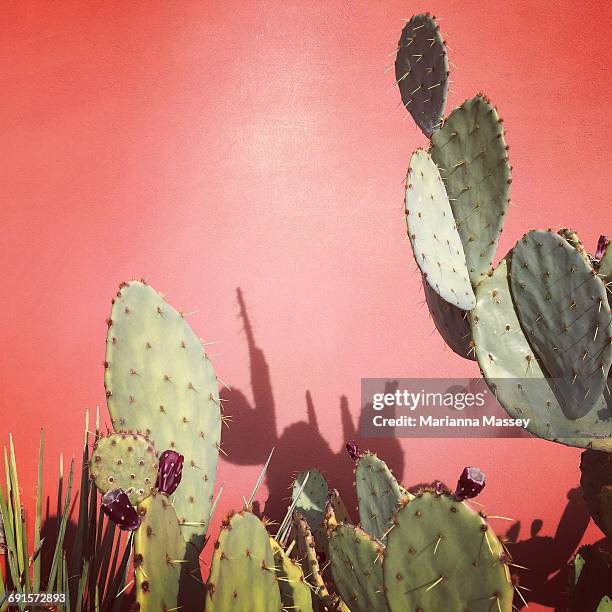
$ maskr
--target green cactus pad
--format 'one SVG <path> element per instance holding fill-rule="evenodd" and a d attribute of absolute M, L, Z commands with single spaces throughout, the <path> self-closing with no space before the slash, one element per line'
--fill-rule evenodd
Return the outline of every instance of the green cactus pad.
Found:
<path fill-rule="evenodd" d="M 610 340 L 612 322 L 604 285 L 581 254 L 555 233 L 547 231 L 531 231 L 517 243 L 512 256 L 511 279 L 511 290 L 521 325 L 553 380 L 557 397 L 565 415 L 571 419 L 583 418 L 597 404 L 604 390 L 612 358 L 612 347 Z"/>
<path fill-rule="evenodd" d="M 134 567 L 136 587 L 136 599 L 142 612 L 153 612 L 176 609 L 179 604 L 181 579 L 184 569 L 182 563 L 187 545 L 182 537 L 176 513 L 167 496 L 161 493 L 154 493 L 139 504 L 138 511 L 142 519 L 141 525 L 134 533 Z"/>
<path fill-rule="evenodd" d="M 305 578 L 311 586 L 314 593 L 320 600 L 330 602 L 331 598 L 322 576 L 321 570 L 318 562 L 314 537 L 310 528 L 305 518 L 296 512 L 292 518 L 293 534 L 296 544 L 296 551 L 297 557 L 302 567 Z"/>
<path fill-rule="evenodd" d="M 355 480 L 360 521 L 361 527 L 374 538 L 383 541 L 387 532 L 391 526 L 394 513 L 397 509 L 401 498 L 400 488 L 395 478 L 385 463 L 373 453 L 366 453 L 357 460 L 355 470 Z"/>
<path fill-rule="evenodd" d="M 527 429 L 538 437 L 572 446 L 612 450 L 612 438 L 610 434 L 612 415 L 602 397 L 594 410 L 580 419 L 570 420 L 565 417 L 551 388 L 540 360 L 533 351 L 520 325 L 511 296 L 508 274 L 508 257 L 500 262 L 492 274 L 480 283 L 476 290 L 477 301 L 476 306 L 470 314 L 476 354 L 483 376 L 500 403 L 512 418 L 530 419 Z"/>
<path fill-rule="evenodd" d="M 430 153 L 433 160 L 439 168 L 450 202 L 465 254 L 470 280 L 475 287 L 492 268 L 495 253 L 508 207 L 511 176 L 502 124 L 496 110 L 485 97 L 479 94 L 454 110 L 446 120 L 442 129 L 433 135 Z"/>
<path fill-rule="evenodd" d="M 334 489 L 328 494 L 328 502 L 331 508 L 338 523 L 350 523 L 351 521 L 350 515 L 346 506 L 338 490 Z"/>
<path fill-rule="evenodd" d="M 599 451 L 587 450 L 582 454 L 580 467 L 581 471 L 581 487 L 590 513 L 594 521 L 608 537 L 612 537 L 612 454 Z"/>
<path fill-rule="evenodd" d="M 185 456 L 181 483 L 175 495 L 175 506 L 184 538 L 201 550 L 209 518 L 215 482 L 221 424 L 217 380 L 211 364 L 197 336 L 177 311 L 165 302 L 155 290 L 145 284 L 134 281 L 120 286 L 112 308 L 106 345 L 105 382 L 108 406 L 115 431 L 136 431 L 151 437 L 159 453 L 172 448 Z"/>
<path fill-rule="evenodd" d="M 449 70 L 446 49 L 437 24 L 429 14 L 419 14 L 412 17 L 404 27 L 399 41 L 395 64 L 395 74 L 404 106 L 410 113 L 418 126 L 428 138 L 440 127 L 447 99 Z"/>
<path fill-rule="evenodd" d="M 281 599 L 283 608 L 287 610 L 293 610 L 296 612 L 312 612 L 312 598 L 310 589 L 306 582 L 300 565 L 294 560 L 289 558 L 281 546 L 273 538 L 269 538 L 274 557 L 277 576 L 279 583 Z"/>
<path fill-rule="evenodd" d="M 276 576 L 275 562 L 268 533 L 259 519 L 249 512 L 243 511 L 229 516 L 224 522 L 212 558 L 210 575 L 208 581 L 205 608 L 207 612 L 278 612 L 281 608 L 280 590 Z"/>
<path fill-rule="evenodd" d="M 612 242 L 608 244 L 608 245 L 600 261 L 598 273 L 603 279 L 607 283 L 612 283 Z"/>
<path fill-rule="evenodd" d="M 508 569 L 504 561 L 503 547 L 484 519 L 464 502 L 460 502 L 450 495 L 427 491 L 421 493 L 398 511 L 394 520 L 394 529 L 389 533 L 383 566 L 386 599 L 391 612 L 451 610 L 477 612 L 490 612 L 496 610 L 508 612 L 512 609 L 513 590 Z"/>
<path fill-rule="evenodd" d="M 468 313 L 445 301 L 423 281 L 425 297 L 428 307 L 436 328 L 448 346 L 457 354 L 469 360 L 476 360 L 475 353 L 473 347 L 470 323 Z"/>
<path fill-rule="evenodd" d="M 331 565 L 331 570 L 335 585 L 341 597 L 347 604 L 352 612 L 388 612 L 384 594 L 382 561 L 383 553 L 381 545 L 359 528 L 343 523 L 332 530 L 328 547 Z"/>
<path fill-rule="evenodd" d="M 419 149 L 412 154 L 406 182 L 406 217 L 408 232 L 416 261 L 427 283 L 441 298 L 461 309 L 468 310 L 474 307 L 475 297 L 469 279 L 465 256 L 446 191 L 437 167 L 426 151 Z"/>
<path fill-rule="evenodd" d="M 587 545 L 579 548 L 572 562 L 573 574 L 571 583 L 568 612 L 609 612 L 608 603 L 609 599 L 612 595 L 612 553 L 597 545 Z"/>
<path fill-rule="evenodd" d="M 597 608 L 596 612 L 612 612 L 612 600 L 609 596 L 604 596 L 600 602 Z"/>
<path fill-rule="evenodd" d="M 310 469 L 299 474 L 293 483 L 292 494 L 292 500 L 295 500 L 307 474 L 308 478 L 306 484 L 295 505 L 295 510 L 301 514 L 307 521 L 311 529 L 315 530 L 322 524 L 325 510 L 325 506 L 328 496 L 328 485 L 326 480 L 319 470 L 315 469 Z"/>
<path fill-rule="evenodd" d="M 90 462 L 90 475 L 96 486 L 102 494 L 114 489 L 121 488 L 126 492 L 132 505 L 136 505 L 151 494 L 155 486 L 158 468 L 156 451 L 153 443 L 142 435 L 127 433 L 112 433 L 105 437 L 101 437 L 96 443 L 92 452 Z"/>

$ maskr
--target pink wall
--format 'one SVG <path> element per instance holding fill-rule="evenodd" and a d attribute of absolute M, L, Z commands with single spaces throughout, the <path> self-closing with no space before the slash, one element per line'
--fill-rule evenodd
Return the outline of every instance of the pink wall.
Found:
<path fill-rule="evenodd" d="M 404 237 L 402 181 L 411 151 L 426 142 L 400 105 L 389 64 L 405 17 L 429 9 L 440 18 L 454 65 L 450 108 L 480 90 L 488 94 L 504 118 L 514 171 L 513 202 L 500 249 L 503 254 L 523 232 L 534 227 L 572 225 L 591 248 L 612 221 L 608 190 L 610 126 L 604 114 L 612 98 L 605 60 L 608 49 L 604 2 L 376 2 L 239 1 L 214 3 L 14 2 L 3 5 L 2 70 L 2 247 L 0 254 L 5 290 L 0 327 L 0 440 L 14 433 L 27 501 L 32 501 L 38 427 L 46 429 L 49 479 L 60 451 L 77 454 L 85 407 L 104 406 L 103 369 L 105 322 L 116 285 L 125 278 L 145 276 L 179 308 L 198 311 L 189 321 L 205 340 L 221 340 L 215 362 L 219 376 L 252 400 L 247 343 L 238 314 L 236 287 L 242 288 L 257 343 L 269 365 L 277 423 L 256 428 L 236 422 L 232 446 L 252 447 L 254 465 L 221 464 L 218 481 L 227 483 L 219 514 L 242 503 L 261 467 L 263 448 L 278 445 L 274 480 L 288 483 L 291 473 L 319 458 L 332 482 L 350 485 L 350 462 L 341 452 L 340 398 L 344 395 L 355 418 L 358 414 L 360 377 L 477 376 L 478 367 L 451 354 L 434 331 Z M 553 535 L 564 507 L 567 491 L 579 483 L 578 451 L 537 440 L 423 441 L 401 442 L 401 449 L 372 440 L 370 446 L 390 455 L 407 484 L 439 478 L 452 482 L 464 464 L 480 465 L 490 482 L 481 500 L 491 512 L 521 520 L 524 539 L 534 518 L 543 519 L 542 535 Z M 306 419 L 305 391 L 310 390 L 321 436 L 305 424 L 284 429 Z M 591 526 L 585 540 L 594 541 L 601 534 Z M 234 461 L 246 461 L 244 450 L 234 453 Z"/>

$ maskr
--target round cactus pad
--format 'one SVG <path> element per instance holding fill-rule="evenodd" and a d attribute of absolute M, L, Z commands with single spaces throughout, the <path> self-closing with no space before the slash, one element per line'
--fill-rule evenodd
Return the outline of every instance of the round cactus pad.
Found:
<path fill-rule="evenodd" d="M 213 368 L 197 336 L 179 313 L 148 285 L 135 281 L 121 285 L 113 303 L 107 336 L 105 382 L 108 408 L 116 431 L 136 431 L 146 435 L 153 440 L 158 451 L 172 449 L 185 456 L 181 483 L 174 496 L 174 503 L 184 537 L 198 548 L 202 548 L 212 503 L 220 438 L 221 420 L 217 381 Z"/>
<path fill-rule="evenodd" d="M 577 420 L 570 420 L 565 416 L 553 391 L 539 358 L 532 349 L 520 325 L 511 295 L 508 271 L 508 257 L 500 262 L 492 274 L 479 284 L 476 291 L 477 303 L 470 315 L 476 354 L 484 378 L 500 403 L 512 418 L 530 419 L 527 429 L 536 436 L 568 445 L 612 450 L 611 426 L 612 414 L 601 397 L 595 409 Z"/>
<path fill-rule="evenodd" d="M 149 496 L 154 489 L 157 475 L 158 467 L 156 451 L 153 443 L 142 435 L 129 433 L 112 433 L 105 437 L 101 437 L 96 443 L 92 451 L 90 462 L 90 475 L 96 486 L 102 494 L 114 489 L 123 489 L 127 494 L 131 504 L 135 505 L 145 498 Z"/>
<path fill-rule="evenodd" d="M 521 324 L 531 344 L 540 357 L 553 382 L 557 398 L 565 415 L 572 420 L 586 415 L 597 405 L 605 388 L 612 358 L 612 346 L 610 342 L 612 319 L 607 300 L 605 286 L 581 254 L 556 233 L 548 231 L 531 231 L 518 242 L 512 254 L 511 281 L 512 295 Z"/>
<path fill-rule="evenodd" d="M 352 612 L 387 612 L 387 607 L 384 595 L 382 562 L 384 557 L 381 545 L 374 540 L 360 528 L 346 524 L 342 524 L 333 529 L 330 536 L 328 549 L 331 565 L 331 570 L 335 585 L 342 599 L 349 607 Z"/>
<path fill-rule="evenodd" d="M 470 279 L 475 287 L 492 268 L 494 258 L 509 202 L 511 175 L 502 122 L 495 109 L 484 96 L 479 94 L 452 111 L 441 129 L 433 135 L 430 153 L 442 176 L 464 250 Z"/>
<path fill-rule="evenodd" d="M 484 519 L 464 502 L 460 502 L 450 495 L 424 491 L 397 512 L 394 526 L 388 537 L 383 568 L 386 597 L 390 612 L 404 612 L 408 610 L 489 612 L 494 611 L 510 612 L 512 608 L 513 589 L 501 544 Z"/>
<path fill-rule="evenodd" d="M 449 67 L 445 45 L 435 20 L 428 14 L 419 14 L 412 17 L 403 28 L 399 42 L 395 65 L 395 75 L 400 91 L 403 104 L 412 116 L 415 122 L 428 138 L 440 127 L 447 99 Z"/>
<path fill-rule="evenodd" d="M 428 284 L 441 298 L 461 309 L 470 310 L 475 304 L 475 299 L 468 273 L 465 256 L 446 191 L 438 169 L 426 151 L 419 149 L 412 154 L 406 182 L 406 217 L 408 232 L 416 261 Z"/>

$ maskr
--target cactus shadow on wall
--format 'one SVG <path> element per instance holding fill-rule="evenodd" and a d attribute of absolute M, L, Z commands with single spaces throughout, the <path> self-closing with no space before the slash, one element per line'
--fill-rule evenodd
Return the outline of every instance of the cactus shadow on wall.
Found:
<path fill-rule="evenodd" d="M 276 409 L 269 367 L 262 349 L 258 347 L 241 289 L 237 288 L 237 296 L 240 316 L 246 337 L 249 357 L 253 406 L 239 389 L 221 391 L 221 398 L 228 401 L 225 405 L 226 412 L 232 416 L 230 427 L 222 432 L 223 446 L 228 455 L 224 460 L 237 465 L 259 465 L 264 464 L 273 446 L 275 452 L 266 474 L 266 483 L 269 493 L 263 513 L 276 521 L 284 517 L 288 504 L 288 489 L 293 475 L 303 470 L 316 467 L 322 470 L 331 487 L 340 490 L 350 509 L 356 506 L 353 482 L 353 464 L 344 449 L 344 442 L 351 438 L 366 449 L 369 443 L 361 439 L 350 412 L 347 398 L 342 396 L 339 403 L 342 425 L 342 447 L 339 452 L 335 453 L 319 429 L 315 406 L 310 392 L 305 389 L 306 420 L 291 424 L 278 436 L 276 425 Z M 394 471 L 397 478 L 401 482 L 404 466 L 403 453 L 398 440 L 377 440 L 375 448 Z"/>

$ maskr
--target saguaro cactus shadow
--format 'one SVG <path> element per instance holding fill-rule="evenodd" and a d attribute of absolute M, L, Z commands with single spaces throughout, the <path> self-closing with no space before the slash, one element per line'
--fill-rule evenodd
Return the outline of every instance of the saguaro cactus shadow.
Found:
<path fill-rule="evenodd" d="M 519 521 L 512 525 L 506 534 L 507 546 L 515 565 L 511 569 L 518 580 L 519 587 L 526 587 L 520 591 L 526 601 L 550 607 L 559 612 L 567 610 L 569 589 L 569 564 L 587 528 L 590 518 L 583 499 L 580 487 L 569 490 L 567 497 L 567 503 L 553 537 L 538 535 L 543 525 L 542 519 L 536 519 L 532 521 L 529 539 L 519 540 L 521 525 Z M 513 603 L 519 610 L 526 605 L 518 595 Z M 522 566 L 528 569 L 523 569 L 515 566 Z"/>
<path fill-rule="evenodd" d="M 290 424 L 279 437 L 276 427 L 276 408 L 271 377 L 268 364 L 262 349 L 258 347 L 241 289 L 237 288 L 237 297 L 248 349 L 253 406 L 241 390 L 223 390 L 220 397 L 227 402 L 224 409 L 233 417 L 230 428 L 223 431 L 223 447 L 228 455 L 225 460 L 238 465 L 257 465 L 265 462 L 273 446 L 275 453 L 266 474 L 266 484 L 270 493 L 263 510 L 266 516 L 277 520 L 284 516 L 288 503 L 288 488 L 293 474 L 312 467 L 319 467 L 327 477 L 331 487 L 339 489 L 349 508 L 356 506 L 353 482 L 353 463 L 344 450 L 344 442 L 349 439 L 355 440 L 363 447 L 378 451 L 393 470 L 399 481 L 403 477 L 403 452 L 397 440 L 393 439 L 370 441 L 361 439 L 350 412 L 347 398 L 343 395 L 339 401 L 342 426 L 342 447 L 339 452 L 334 452 L 319 428 L 314 401 L 309 391 L 305 390 L 305 404 L 306 420 Z"/>

